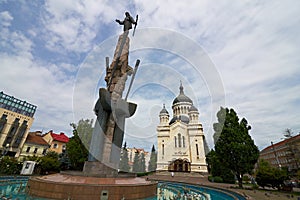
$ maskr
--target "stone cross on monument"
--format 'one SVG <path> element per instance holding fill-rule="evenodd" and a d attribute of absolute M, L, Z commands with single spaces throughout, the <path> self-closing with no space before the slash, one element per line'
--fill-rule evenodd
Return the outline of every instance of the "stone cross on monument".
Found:
<path fill-rule="evenodd" d="M 83 173 L 89 176 L 108 177 L 115 177 L 119 175 L 117 170 L 119 166 L 120 154 L 124 135 L 125 119 L 130 117 L 135 113 L 137 105 L 127 101 L 127 97 L 140 61 L 138 59 L 134 69 L 128 65 L 129 47 L 130 40 L 128 36 L 130 28 L 131 30 L 134 23 L 136 28 L 137 22 L 130 15 L 127 11 L 125 17 L 124 21 L 116 20 L 119 24 L 124 26 L 124 32 L 119 37 L 114 54 L 114 56 L 111 64 L 109 66 L 109 58 L 106 56 L 106 75 L 105 80 L 108 87 L 99 89 L 99 97 L 95 105 L 94 110 L 97 117 L 93 132 L 89 150 L 89 157 L 87 162 L 85 162 Z M 132 75 L 130 86 L 125 99 L 122 98 L 123 93 L 128 75 Z"/>

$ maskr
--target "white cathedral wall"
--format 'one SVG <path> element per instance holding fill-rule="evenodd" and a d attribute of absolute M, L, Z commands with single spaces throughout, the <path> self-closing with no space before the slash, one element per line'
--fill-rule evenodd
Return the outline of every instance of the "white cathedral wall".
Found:
<path fill-rule="evenodd" d="M 191 171 L 203 172 L 207 172 L 206 157 L 205 158 L 204 146 L 203 137 L 202 135 L 198 135 L 190 138 L 190 142 L 191 146 L 190 145 L 192 158 L 191 167 Z M 197 152 L 197 146 L 198 148 L 198 155 Z"/>
<path fill-rule="evenodd" d="M 168 129 L 169 131 L 169 127 L 165 127 L 161 126 L 157 129 L 158 138 L 157 159 L 157 169 L 158 171 L 163 170 L 168 170 L 168 162 L 165 158 L 167 157 L 166 152 L 167 154 L 167 148 L 166 144 L 170 143 L 169 142 L 169 139 L 170 135 Z M 164 146 L 164 153 L 163 150 L 163 144 Z"/>
<path fill-rule="evenodd" d="M 190 162 L 190 157 L 188 137 L 187 130 L 187 126 L 181 122 L 175 122 L 172 126 L 171 124 L 170 136 L 170 140 L 171 140 L 169 148 L 170 148 L 170 151 L 169 161 L 175 160 L 180 158 L 183 159 L 187 158 Z M 185 139 L 185 144 L 183 144 L 183 139 L 182 137 L 186 138 Z M 179 133 L 181 137 L 179 140 L 178 135 Z M 175 136 L 176 138 L 176 147 L 175 144 Z M 180 140 L 180 145 L 179 143 Z"/>
<path fill-rule="evenodd" d="M 170 126 L 169 129 L 165 126 L 159 126 L 157 130 L 158 138 L 158 148 L 157 169 L 158 171 L 163 170 L 163 171 L 168 170 L 168 166 L 170 161 L 181 158 L 182 159 L 188 159 L 191 164 L 191 171 L 198 172 L 207 172 L 207 168 L 204 149 L 204 145 L 202 128 L 201 124 L 195 124 L 191 126 L 185 124 L 181 122 L 176 122 Z M 178 145 L 178 133 L 185 137 L 185 147 L 181 146 L 180 148 Z M 177 136 L 177 147 L 175 147 L 175 142 L 174 137 Z M 198 156 L 197 154 L 196 143 L 198 147 Z M 164 147 L 164 156 L 163 153 L 162 144 Z"/>

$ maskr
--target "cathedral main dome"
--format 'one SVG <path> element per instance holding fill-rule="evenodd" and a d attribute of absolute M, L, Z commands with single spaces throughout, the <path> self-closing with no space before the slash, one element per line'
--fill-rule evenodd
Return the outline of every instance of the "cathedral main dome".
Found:
<path fill-rule="evenodd" d="M 186 102 L 193 104 L 192 100 L 184 94 L 183 89 L 183 87 L 181 83 L 179 90 L 180 88 L 180 94 L 174 99 L 173 104 L 173 105 L 177 103 Z"/>

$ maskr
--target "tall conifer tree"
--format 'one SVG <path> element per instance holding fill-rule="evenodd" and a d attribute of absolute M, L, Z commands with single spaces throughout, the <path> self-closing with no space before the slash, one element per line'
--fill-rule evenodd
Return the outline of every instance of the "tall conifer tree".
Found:
<path fill-rule="evenodd" d="M 126 145 L 126 141 L 122 150 L 122 154 L 121 156 L 120 163 L 119 167 L 120 171 L 124 172 L 128 172 L 130 171 L 130 167 L 128 163 L 129 162 L 128 153 Z"/>
<path fill-rule="evenodd" d="M 157 163 L 157 155 L 154 144 L 152 147 L 149 163 L 148 166 L 148 170 L 149 172 L 156 171 Z"/>
<path fill-rule="evenodd" d="M 249 173 L 251 174 L 259 155 L 259 151 L 257 147 L 248 132 L 252 128 L 248 124 L 247 120 L 244 117 L 240 122 L 236 112 L 232 109 L 225 108 L 221 108 L 217 115 L 218 117 L 218 123 L 214 124 L 215 134 L 220 134 L 218 138 L 215 142 L 215 151 L 217 156 L 225 167 L 231 170 L 235 175 L 239 183 L 239 187 L 242 187 L 242 178 L 244 174 Z"/>

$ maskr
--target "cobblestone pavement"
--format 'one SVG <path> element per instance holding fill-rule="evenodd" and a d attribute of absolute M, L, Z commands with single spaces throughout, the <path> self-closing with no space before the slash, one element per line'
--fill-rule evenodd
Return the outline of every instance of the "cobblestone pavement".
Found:
<path fill-rule="evenodd" d="M 261 191 L 263 190 L 241 189 L 235 188 L 238 186 L 233 184 L 215 183 L 208 181 L 207 175 L 202 175 L 198 173 L 175 173 L 174 177 L 171 177 L 171 174 L 166 172 L 161 172 L 151 175 L 150 174 L 147 178 L 150 180 L 158 180 L 169 181 L 185 183 L 191 184 L 208 186 L 218 188 L 229 190 L 233 191 L 242 195 L 246 197 L 246 199 L 253 200 L 283 200 L 287 199 L 292 200 L 300 200 L 300 194 L 299 196 L 295 196 L 288 193 L 279 192 L 275 190 Z M 299 191 L 299 188 L 296 188 L 297 191 Z"/>

